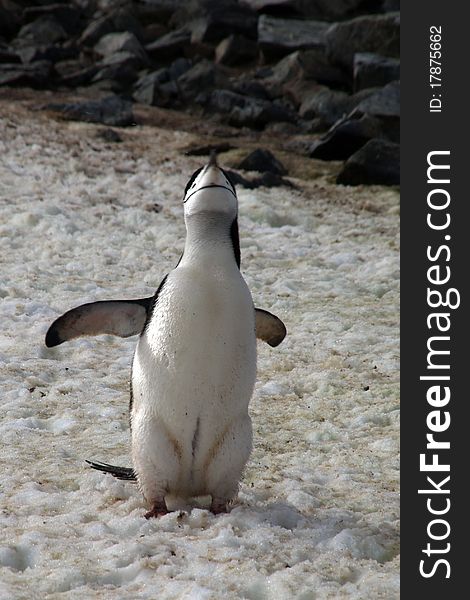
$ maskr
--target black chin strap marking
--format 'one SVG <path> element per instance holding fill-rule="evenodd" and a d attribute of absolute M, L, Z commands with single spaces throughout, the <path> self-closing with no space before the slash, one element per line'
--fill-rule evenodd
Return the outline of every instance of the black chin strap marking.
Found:
<path fill-rule="evenodd" d="M 195 190 L 185 198 L 184 203 L 186 203 L 192 195 L 204 189 L 209 188 L 216 188 L 216 187 L 225 189 L 232 193 L 232 196 L 233 194 L 236 199 L 236 195 L 233 190 L 226 186 L 218 184 L 210 184 L 203 186 Z"/>

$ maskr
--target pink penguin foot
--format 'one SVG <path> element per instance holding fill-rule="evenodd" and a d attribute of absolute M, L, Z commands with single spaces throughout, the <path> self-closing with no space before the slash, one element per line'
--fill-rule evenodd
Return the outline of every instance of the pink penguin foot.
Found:
<path fill-rule="evenodd" d="M 149 511 L 144 514 L 145 518 L 148 519 L 155 517 L 157 518 L 165 515 L 169 512 L 164 501 L 163 500 L 161 501 L 155 502 L 152 507 Z"/>
<path fill-rule="evenodd" d="M 228 512 L 228 501 L 224 499 L 220 499 L 214 498 L 216 499 L 213 499 L 210 507 L 210 511 L 215 515 Z"/>

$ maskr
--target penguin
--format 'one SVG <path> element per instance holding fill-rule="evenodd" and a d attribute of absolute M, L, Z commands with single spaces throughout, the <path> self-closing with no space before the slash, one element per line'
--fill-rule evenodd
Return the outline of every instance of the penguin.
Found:
<path fill-rule="evenodd" d="M 238 224 L 238 202 L 235 188 L 228 175 L 217 163 L 214 153 L 208 163 L 193 174 L 184 191 L 184 216 L 186 231 L 184 251 L 175 268 L 163 278 L 154 296 L 142 299 L 101 301 L 82 305 L 67 312 L 52 323 L 46 335 L 45 346 L 52 347 L 74 338 L 86 335 L 110 334 L 125 337 L 140 334 L 132 363 L 130 412 L 132 469 L 89 461 L 90 466 L 125 480 L 136 481 L 149 508 L 146 518 L 168 514 L 167 500 L 170 496 L 187 499 L 202 496 L 211 496 L 210 510 L 215 514 L 226 512 L 237 495 L 240 480 L 252 449 L 252 426 L 248 408 L 255 384 L 257 360 L 256 339 L 261 339 L 273 347 L 280 345 L 286 334 L 286 327 L 279 318 L 267 311 L 255 307 L 248 287 L 240 271 L 240 250 Z"/>

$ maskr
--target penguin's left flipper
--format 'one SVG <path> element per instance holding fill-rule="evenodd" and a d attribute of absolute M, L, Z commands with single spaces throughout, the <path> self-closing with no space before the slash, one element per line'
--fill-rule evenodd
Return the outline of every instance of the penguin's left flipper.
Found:
<path fill-rule="evenodd" d="M 45 342 L 47 347 L 53 347 L 75 338 L 83 336 L 91 336 L 105 334 L 127 337 L 139 334 L 143 329 L 155 297 L 130 300 L 101 301 L 84 304 L 68 311 L 53 322 L 46 334 Z M 283 340 L 286 334 L 286 328 L 282 321 L 271 313 L 262 309 L 255 308 L 256 336 L 273 347 L 278 346 Z"/>
<path fill-rule="evenodd" d="M 285 325 L 280 319 L 271 313 L 262 309 L 256 308 L 255 311 L 255 317 L 256 337 L 268 343 L 270 346 L 275 347 L 281 343 L 285 337 L 287 332 Z"/>
<path fill-rule="evenodd" d="M 138 480 L 133 469 L 132 468 L 115 466 L 105 463 L 99 462 L 95 462 L 86 460 L 85 462 L 89 464 L 93 469 L 108 473 L 121 480 L 131 481 L 134 482 Z"/>
<path fill-rule="evenodd" d="M 154 297 L 132 300 L 99 301 L 82 305 L 70 310 L 54 321 L 47 332 L 45 342 L 47 347 L 53 347 L 71 339 L 83 336 L 90 336 L 104 334 L 109 334 L 124 337 L 140 334 L 144 326 Z"/>

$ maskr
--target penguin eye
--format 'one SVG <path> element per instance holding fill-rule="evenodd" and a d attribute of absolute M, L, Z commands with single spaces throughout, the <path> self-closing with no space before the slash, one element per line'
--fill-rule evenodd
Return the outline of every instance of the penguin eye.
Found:
<path fill-rule="evenodd" d="M 202 167 L 198 169 L 192 174 L 192 175 L 186 186 L 184 193 L 184 195 L 186 195 L 188 191 L 195 183 L 195 181 L 200 172 L 202 171 L 203 167 Z"/>
<path fill-rule="evenodd" d="M 231 187 L 234 193 L 236 193 L 235 186 L 232 179 L 229 175 L 227 171 L 223 169 L 221 169 L 225 177 L 226 181 Z"/>

